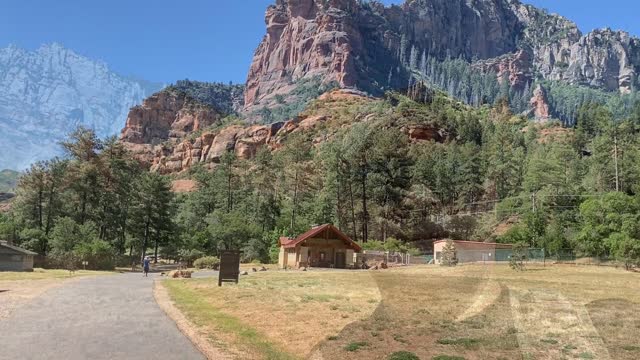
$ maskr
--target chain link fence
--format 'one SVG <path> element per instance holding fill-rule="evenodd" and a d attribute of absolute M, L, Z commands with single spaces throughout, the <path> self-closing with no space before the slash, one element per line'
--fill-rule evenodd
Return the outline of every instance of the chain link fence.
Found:
<path fill-rule="evenodd" d="M 458 264 L 473 263 L 508 263 L 512 258 L 514 251 L 513 249 L 483 249 L 479 250 L 457 249 L 456 252 L 456 257 Z M 526 249 L 525 260 L 526 263 L 538 263 L 545 264 L 547 260 L 544 249 L 538 248 L 531 248 Z"/>
<path fill-rule="evenodd" d="M 573 249 L 561 249 L 549 257 L 554 263 L 563 264 L 585 265 L 602 266 L 609 266 L 616 267 L 623 266 L 625 265 L 608 255 L 603 255 L 595 256 L 587 255 Z"/>

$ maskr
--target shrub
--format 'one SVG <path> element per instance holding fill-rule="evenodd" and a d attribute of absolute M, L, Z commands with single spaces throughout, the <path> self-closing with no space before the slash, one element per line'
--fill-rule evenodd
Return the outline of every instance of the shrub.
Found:
<path fill-rule="evenodd" d="M 79 258 L 88 262 L 87 268 L 94 270 L 114 270 L 116 263 L 114 250 L 108 242 L 100 240 L 95 240 L 91 242 L 77 247 L 76 248 L 75 252 Z"/>
<path fill-rule="evenodd" d="M 193 262 L 193 266 L 198 269 L 207 269 L 218 270 L 220 264 L 220 260 L 218 257 L 212 256 L 206 256 L 201 258 L 197 259 Z"/>
<path fill-rule="evenodd" d="M 512 250 L 512 254 L 510 258 L 510 266 L 513 270 L 524 271 L 525 269 L 525 262 L 527 259 L 528 246 L 520 241 L 519 243 L 514 244 Z"/>
<path fill-rule="evenodd" d="M 421 360 L 418 356 L 411 352 L 405 351 L 398 351 L 398 352 L 391 353 L 387 359 L 388 360 Z"/>
<path fill-rule="evenodd" d="M 191 265 L 197 259 L 204 257 L 205 254 L 201 251 L 193 249 L 189 250 L 184 249 L 179 251 L 179 255 L 180 261 L 185 262 L 187 266 Z"/>
<path fill-rule="evenodd" d="M 476 346 L 476 345 L 480 343 L 480 340 L 471 338 L 459 338 L 455 339 L 443 339 L 437 340 L 437 343 L 443 345 L 450 345 L 461 346 L 467 348 L 471 348 Z"/>
<path fill-rule="evenodd" d="M 365 347 L 369 345 L 367 342 L 353 342 L 347 345 L 346 345 L 344 349 L 349 352 L 351 352 L 358 351 L 360 348 Z"/>
<path fill-rule="evenodd" d="M 441 256 L 442 256 L 441 265 L 444 266 L 456 266 L 458 262 L 457 258 L 456 257 L 456 250 L 455 243 L 451 240 L 447 240 L 446 244 L 443 249 Z"/>

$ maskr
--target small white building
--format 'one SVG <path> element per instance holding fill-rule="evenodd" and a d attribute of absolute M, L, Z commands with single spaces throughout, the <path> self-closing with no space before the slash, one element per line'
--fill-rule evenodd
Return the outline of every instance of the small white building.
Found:
<path fill-rule="evenodd" d="M 507 261 L 509 260 L 513 246 L 512 244 L 493 243 L 468 241 L 452 240 L 456 250 L 455 255 L 456 259 L 461 263 Z M 442 252 L 448 240 L 440 240 L 435 242 L 434 243 L 434 248 L 435 264 L 441 264 L 442 260 Z"/>

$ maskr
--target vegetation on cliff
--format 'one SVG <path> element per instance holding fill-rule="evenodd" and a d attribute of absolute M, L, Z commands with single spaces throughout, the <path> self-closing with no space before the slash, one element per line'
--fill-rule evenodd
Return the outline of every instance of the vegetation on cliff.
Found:
<path fill-rule="evenodd" d="M 236 84 L 213 83 L 187 80 L 179 80 L 174 84 L 167 87 L 163 91 L 182 93 L 199 103 L 207 105 L 213 108 L 219 112 L 225 115 L 233 114 L 243 106 L 243 98 L 244 85 Z"/>

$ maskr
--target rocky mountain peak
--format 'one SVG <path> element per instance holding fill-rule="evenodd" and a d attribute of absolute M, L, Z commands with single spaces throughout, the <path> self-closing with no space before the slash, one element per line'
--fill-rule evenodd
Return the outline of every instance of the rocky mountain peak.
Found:
<path fill-rule="evenodd" d="M 35 161 L 49 158 L 61 152 L 58 142 L 79 125 L 94 129 L 100 137 L 110 136 L 118 133 L 129 109 L 160 88 L 161 86 L 131 79 L 121 76 L 111 71 L 105 63 L 84 57 L 55 43 L 42 46 L 33 51 L 22 49 L 14 45 L 0 49 L 0 131 L 3 135 L 3 139 L 0 143 L 0 168 L 23 169 Z"/>
<path fill-rule="evenodd" d="M 480 68 L 496 72 L 500 80 L 508 75 L 511 83 L 522 88 L 537 78 L 593 87 L 607 91 L 629 92 L 637 84 L 640 65 L 640 53 L 637 39 L 623 32 L 600 30 L 584 35 L 575 23 L 563 17 L 515 0 L 407 0 L 402 5 L 385 6 L 381 3 L 350 0 L 279 0 L 266 11 L 267 32 L 255 54 L 248 76 L 245 97 L 245 112 L 250 113 L 262 108 L 276 106 L 275 97 L 295 97 L 296 83 L 309 78 L 320 78 L 323 83 L 334 82 L 344 88 L 357 88 L 375 95 L 390 89 L 405 89 L 424 55 L 442 60 L 459 58 L 484 64 Z"/>

